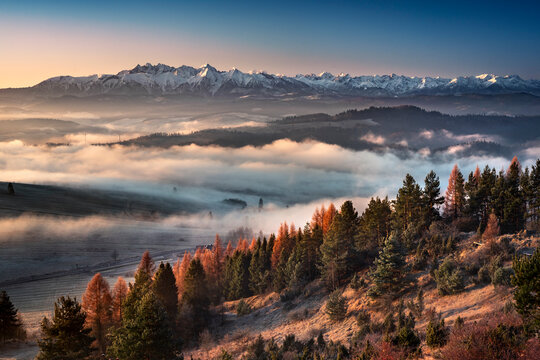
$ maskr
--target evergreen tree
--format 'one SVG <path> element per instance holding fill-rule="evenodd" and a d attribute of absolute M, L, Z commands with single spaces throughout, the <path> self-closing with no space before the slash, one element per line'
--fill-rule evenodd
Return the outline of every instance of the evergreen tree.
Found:
<path fill-rule="evenodd" d="M 93 345 L 98 351 L 99 355 L 105 353 L 106 347 L 106 336 L 108 329 L 112 323 L 112 298 L 107 281 L 102 277 L 100 273 L 97 273 L 90 281 L 82 298 L 82 308 L 86 315 L 86 326 L 92 330 L 91 335 L 96 339 Z"/>
<path fill-rule="evenodd" d="M 422 191 L 419 186 L 411 175 L 408 173 L 403 181 L 403 186 L 398 191 L 396 198 L 394 201 L 394 218 L 395 228 L 404 233 L 409 229 L 419 228 L 422 222 Z"/>
<path fill-rule="evenodd" d="M 391 229 L 391 218 L 392 212 L 390 202 L 387 197 L 381 200 L 378 196 L 374 200 L 372 197 L 367 207 L 361 216 L 359 222 L 359 234 L 357 240 L 357 249 L 372 252 L 383 245 L 385 239 L 389 236 Z"/>
<path fill-rule="evenodd" d="M 186 274 L 184 285 L 184 291 L 181 302 L 181 306 L 188 315 L 186 326 L 190 328 L 192 336 L 196 336 L 203 330 L 207 323 L 209 318 L 209 307 L 210 301 L 208 291 L 207 281 L 205 273 L 201 263 L 198 259 L 194 259 L 191 263 Z"/>
<path fill-rule="evenodd" d="M 515 306 L 518 313 L 524 317 L 525 323 L 529 324 L 533 331 L 540 331 L 540 249 L 536 249 L 533 255 L 529 257 L 525 255 L 514 258 L 513 267 L 515 274 L 512 279 L 512 283 L 516 288 L 514 295 Z"/>
<path fill-rule="evenodd" d="M 6 291 L 2 291 L 0 294 L 0 338 L 4 344 L 9 339 L 16 338 L 18 333 L 22 330 L 22 325 L 18 317 L 18 312 L 11 301 Z"/>
<path fill-rule="evenodd" d="M 540 230 L 540 159 L 537 159 L 536 163 L 531 168 L 529 179 L 529 185 L 530 189 L 529 198 L 529 210 L 528 217 L 532 224 L 535 229 Z"/>
<path fill-rule="evenodd" d="M 137 360 L 141 359 L 152 360 L 168 360 L 180 358 L 179 354 L 180 346 L 179 340 L 175 338 L 174 334 L 170 325 L 166 311 L 161 303 L 152 291 L 146 291 L 142 297 L 133 303 L 131 311 L 126 311 L 124 318 L 122 327 L 114 330 L 111 335 L 112 342 L 109 348 L 108 354 L 112 357 L 123 360 Z"/>
<path fill-rule="evenodd" d="M 329 316 L 332 321 L 340 321 L 344 319 L 346 315 L 348 306 L 345 298 L 344 298 L 339 290 L 335 290 L 335 291 L 331 293 L 327 302 L 326 307 L 326 312 Z"/>
<path fill-rule="evenodd" d="M 355 239 L 358 231 L 359 221 L 358 214 L 354 208 L 351 201 L 345 201 L 342 206 L 339 213 L 334 218 L 330 228 L 324 237 L 323 243 L 320 248 L 322 260 L 322 272 L 328 286 L 332 289 L 336 289 L 342 281 L 352 274 L 355 269 L 355 260 L 357 259 L 355 245 Z"/>
<path fill-rule="evenodd" d="M 474 173 L 472 172 L 470 173 L 467 181 L 465 184 L 466 206 L 464 212 L 466 215 L 473 219 L 477 226 L 481 220 L 481 200 L 479 192 L 480 186 L 480 171 L 478 166 L 477 166 Z"/>
<path fill-rule="evenodd" d="M 45 317 L 41 323 L 41 329 L 43 336 L 38 342 L 40 351 L 35 359 L 40 360 L 78 360 L 89 359 L 94 349 L 91 345 L 94 339 L 90 334 L 91 329 L 85 327 L 86 315 L 82 310 L 81 306 L 76 300 L 69 297 L 62 297 L 55 303 L 54 310 L 54 315 L 51 322 Z"/>
<path fill-rule="evenodd" d="M 444 319 L 436 320 L 438 319 L 431 319 L 428 324 L 426 328 L 426 343 L 429 347 L 434 348 L 438 348 L 444 346 L 446 343 L 448 338 L 449 332 L 445 324 Z"/>
<path fill-rule="evenodd" d="M 425 208 L 425 223 L 426 227 L 429 227 L 431 223 L 439 219 L 440 217 L 439 211 L 438 207 L 444 203 L 444 198 L 440 194 L 440 183 L 439 178 L 432 169 L 427 175 L 424 181 L 425 185 L 424 186 L 422 197 Z"/>
<path fill-rule="evenodd" d="M 506 184 L 504 196 L 503 217 L 501 224 L 502 231 L 505 233 L 514 233 L 523 229 L 525 224 L 526 209 L 525 202 L 520 182 L 521 172 L 521 166 L 516 156 L 514 157 L 506 173 Z"/>
<path fill-rule="evenodd" d="M 154 277 L 153 283 L 152 285 L 154 293 L 166 310 L 169 319 L 173 324 L 176 320 L 178 303 L 178 291 L 176 285 L 176 281 L 171 267 L 169 263 L 163 264 L 162 261 Z"/>
<path fill-rule="evenodd" d="M 478 189 L 477 194 L 477 200 L 479 204 L 479 212 L 480 222 L 479 229 L 481 233 L 487 224 L 489 214 L 492 210 L 492 190 L 495 186 L 495 183 L 497 178 L 496 174 L 495 169 L 491 169 L 486 165 L 480 177 Z"/>
<path fill-rule="evenodd" d="M 403 270 L 405 263 L 404 259 L 396 233 L 392 233 L 386 240 L 384 246 L 379 253 L 378 257 L 375 261 L 375 266 L 371 271 L 370 276 L 375 286 L 370 291 L 370 295 L 375 297 L 395 290 L 403 277 Z"/>
<path fill-rule="evenodd" d="M 226 267 L 226 298 L 230 300 L 234 300 L 251 295 L 250 282 L 250 273 L 251 253 L 247 252 L 247 253 L 240 251 L 235 251 L 232 256 L 228 259 Z"/>

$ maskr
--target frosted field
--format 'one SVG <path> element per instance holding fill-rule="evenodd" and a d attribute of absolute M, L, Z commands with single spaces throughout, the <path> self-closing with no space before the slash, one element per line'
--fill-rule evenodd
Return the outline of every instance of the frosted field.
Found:
<path fill-rule="evenodd" d="M 152 224 L 148 224 L 144 229 L 137 229 L 138 235 L 132 231 L 117 229 L 111 233 L 95 233 L 90 236 L 83 236 L 76 238 L 59 239 L 34 237 L 26 239 L 22 246 L 21 241 L 0 242 L 0 288 L 7 291 L 16 307 L 23 313 L 52 312 L 54 301 L 59 297 L 65 295 L 75 296 L 80 299 L 87 283 L 96 272 L 101 272 L 107 279 L 112 287 L 118 276 L 124 276 L 129 282 L 143 252 L 148 249 L 156 262 L 163 261 L 176 262 L 186 249 L 193 249 L 196 245 L 212 243 L 215 235 L 211 230 L 187 228 L 178 229 L 174 231 L 153 228 Z M 116 261 L 111 257 L 115 250 L 118 254 Z"/>

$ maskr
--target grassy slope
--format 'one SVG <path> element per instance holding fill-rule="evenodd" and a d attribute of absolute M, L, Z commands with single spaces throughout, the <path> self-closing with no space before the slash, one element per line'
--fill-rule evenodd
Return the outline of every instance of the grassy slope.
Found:
<path fill-rule="evenodd" d="M 294 334 L 298 340 L 306 340 L 318 336 L 319 330 L 323 332 L 326 340 L 340 341 L 347 344 L 357 330 L 356 317 L 360 309 L 367 309 L 374 320 L 382 321 L 386 315 L 385 306 L 372 300 L 366 295 L 367 289 L 354 290 L 348 286 L 344 290 L 343 294 L 348 300 L 348 310 L 346 319 L 337 323 L 331 322 L 325 312 L 325 306 L 329 294 L 318 279 L 305 287 L 303 293 L 288 306 L 281 302 L 277 293 L 253 296 L 244 300 L 252 306 L 254 311 L 246 316 L 237 316 L 234 309 L 239 301 L 225 302 L 225 324 L 211 333 L 214 340 L 203 344 L 200 348 L 185 351 L 186 358 L 212 359 L 219 355 L 224 348 L 236 358 L 240 358 L 250 343 L 260 334 L 266 339 L 273 338 L 280 343 L 287 334 Z M 434 282 L 427 271 L 420 271 L 412 274 L 416 279 L 416 286 L 409 287 L 401 296 L 406 302 L 415 298 L 417 286 L 423 286 L 424 293 L 425 315 L 429 308 L 441 313 L 447 325 L 452 326 L 455 320 L 459 316 L 468 322 L 477 320 L 490 313 L 499 310 L 512 298 L 511 289 L 502 287 L 495 288 L 492 284 L 476 285 L 470 283 L 460 294 L 445 296 L 439 295 Z M 513 236 L 512 243 L 517 251 L 527 251 L 538 246 L 540 238 L 525 235 Z M 459 258 L 465 260 L 483 250 L 472 246 L 472 238 L 460 243 L 460 247 L 457 252 Z M 432 352 L 425 344 L 424 334 L 428 316 L 424 315 L 416 323 L 416 329 L 422 339 L 423 356 L 427 359 L 432 358 Z M 399 300 L 394 300 L 392 304 L 395 308 Z"/>

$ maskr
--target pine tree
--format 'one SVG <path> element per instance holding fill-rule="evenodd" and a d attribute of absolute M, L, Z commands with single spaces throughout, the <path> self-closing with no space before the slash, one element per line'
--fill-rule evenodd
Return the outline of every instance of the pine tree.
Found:
<path fill-rule="evenodd" d="M 76 300 L 69 297 L 62 297 L 55 303 L 54 310 L 54 315 L 51 322 L 45 317 L 41 323 L 41 329 L 43 336 L 38 342 L 40 350 L 36 358 L 38 360 L 78 360 L 89 359 L 94 349 L 91 345 L 94 339 L 90 334 L 91 329 L 85 327 L 86 315 L 82 310 L 81 306 Z"/>
<path fill-rule="evenodd" d="M 178 304 L 178 291 L 176 285 L 176 281 L 171 267 L 169 263 L 163 264 L 162 261 L 155 275 L 154 280 L 152 285 L 154 293 L 165 309 L 169 319 L 173 323 L 176 321 Z"/>
<path fill-rule="evenodd" d="M 180 341 L 175 337 L 165 309 L 161 303 L 152 291 L 146 291 L 142 297 L 129 306 L 133 306 L 130 311 L 126 311 L 122 327 L 114 330 L 111 335 L 112 342 L 108 350 L 109 356 L 124 360 L 137 360 L 141 359 L 152 360 L 166 360 L 179 359 Z"/>
<path fill-rule="evenodd" d="M 9 339 L 16 338 L 18 333 L 22 330 L 22 325 L 18 317 L 18 310 L 14 306 L 5 290 L 0 293 L 0 338 L 4 344 Z"/>
<path fill-rule="evenodd" d="M 391 228 L 391 219 L 392 213 L 390 201 L 386 198 L 381 200 L 378 196 L 374 200 L 372 197 L 367 207 L 361 216 L 359 222 L 359 234 L 357 242 L 357 248 L 360 250 L 365 250 L 371 253 L 384 243 L 384 239 L 389 236 Z"/>
<path fill-rule="evenodd" d="M 486 165 L 480 177 L 477 195 L 479 206 L 479 211 L 480 221 L 479 230 L 483 232 L 483 230 L 487 224 L 488 218 L 493 206 L 492 204 L 493 198 L 492 194 L 492 190 L 495 186 L 496 178 L 497 178 L 496 174 L 495 169 L 491 169 Z"/>
<path fill-rule="evenodd" d="M 466 206 L 463 212 L 472 219 L 473 219 L 477 226 L 480 224 L 481 218 L 481 205 L 479 193 L 480 185 L 480 174 L 479 167 L 477 166 L 474 173 L 472 172 L 470 173 L 467 181 L 464 186 L 466 198 Z"/>
<path fill-rule="evenodd" d="M 530 192 L 529 203 L 529 218 L 532 224 L 535 229 L 540 230 L 540 159 L 537 159 L 535 165 L 532 165 L 530 174 L 529 179 Z"/>
<path fill-rule="evenodd" d="M 464 178 L 456 163 L 453 168 L 449 178 L 448 185 L 445 195 L 444 210 L 445 217 L 454 220 L 462 215 L 465 207 L 465 199 Z"/>
<path fill-rule="evenodd" d="M 419 186 L 411 175 L 408 173 L 403 181 L 403 186 L 398 191 L 398 193 L 394 202 L 394 217 L 395 227 L 404 233 L 410 228 L 417 227 L 422 223 L 422 192 Z"/>
<path fill-rule="evenodd" d="M 251 294 L 250 283 L 250 274 L 249 270 L 251 259 L 251 255 L 249 252 L 245 253 L 241 251 L 235 251 L 232 257 L 229 258 L 226 268 L 227 287 L 226 294 L 226 299 L 233 300 L 252 295 Z"/>
<path fill-rule="evenodd" d="M 339 290 L 335 290 L 337 291 L 332 292 L 327 302 L 325 311 L 329 316 L 332 321 L 340 321 L 344 319 L 346 315 L 347 309 L 348 307 L 346 299 L 344 298 Z"/>
<path fill-rule="evenodd" d="M 101 354 L 105 353 L 106 347 L 106 335 L 108 330 L 112 323 L 112 298 L 107 281 L 102 277 L 100 273 L 97 273 L 89 282 L 86 290 L 82 298 L 82 308 L 86 315 L 86 326 L 92 330 L 91 335 L 96 339 L 93 345 L 98 351 Z"/>
<path fill-rule="evenodd" d="M 192 336 L 197 336 L 207 324 L 209 316 L 209 307 L 210 301 L 208 292 L 207 281 L 205 273 L 201 263 L 198 259 L 194 259 L 191 263 L 186 274 L 184 282 L 184 291 L 181 302 L 181 306 L 188 315 L 188 322 L 185 327 L 190 327 Z"/>
<path fill-rule="evenodd" d="M 524 255 L 520 257 L 515 257 L 513 263 L 513 267 L 515 274 L 512 280 L 512 285 L 517 286 L 514 295 L 515 306 L 518 313 L 523 316 L 526 324 L 531 327 L 531 331 L 540 331 L 540 249 L 536 249 L 532 256 L 528 256 Z"/>
<path fill-rule="evenodd" d="M 375 265 L 370 274 L 370 276 L 374 286 L 370 291 L 370 295 L 375 297 L 387 293 L 394 291 L 400 283 L 403 276 L 403 269 L 405 265 L 404 259 L 396 233 L 392 233 L 386 240 L 384 245 L 375 261 Z"/>
<path fill-rule="evenodd" d="M 123 277 L 119 276 L 115 285 L 113 289 L 112 296 L 113 296 L 112 301 L 112 321 L 115 326 L 119 326 L 122 324 L 123 314 L 123 304 L 126 299 L 128 295 L 128 288 L 126 283 Z"/>
<path fill-rule="evenodd" d="M 428 228 L 430 224 L 440 218 L 439 210 L 438 207 L 444 203 L 444 197 L 440 196 L 440 183 L 439 178 L 432 169 L 427 175 L 424 181 L 424 187 L 422 196 L 425 209 L 425 224 Z"/>
<path fill-rule="evenodd" d="M 516 156 L 514 157 L 506 173 L 506 184 L 505 188 L 503 212 L 504 215 L 501 222 L 501 228 L 504 233 L 514 233 L 523 229 L 525 224 L 526 209 L 525 202 L 520 182 L 521 172 L 521 166 Z"/>
<path fill-rule="evenodd" d="M 343 280 L 353 273 L 355 266 L 355 260 L 357 260 L 357 253 L 355 247 L 355 239 L 358 231 L 359 221 L 358 215 L 351 201 L 346 201 L 342 206 L 339 213 L 334 217 L 330 228 L 324 237 L 323 244 L 321 245 L 322 273 L 329 288 L 336 289 Z"/>

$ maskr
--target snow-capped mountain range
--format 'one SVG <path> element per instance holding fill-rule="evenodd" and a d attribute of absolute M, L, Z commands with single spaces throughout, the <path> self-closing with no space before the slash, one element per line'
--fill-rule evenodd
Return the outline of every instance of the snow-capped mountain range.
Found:
<path fill-rule="evenodd" d="M 411 77 L 399 75 L 352 76 L 348 74 L 335 75 L 328 73 L 288 76 L 258 72 L 245 73 L 236 69 L 220 71 L 208 64 L 198 68 L 187 66 L 173 67 L 162 64 L 155 65 L 149 64 L 139 65 L 130 70 L 124 70 L 114 75 L 95 75 L 84 77 L 61 76 L 48 79 L 34 86 L 32 90 L 53 95 L 75 95 L 79 96 L 107 94 L 122 95 L 139 94 L 162 95 L 173 95 L 178 94 L 209 97 L 226 96 L 240 97 L 257 96 L 271 97 L 290 96 L 318 96 L 341 97 L 366 96 L 375 97 L 391 96 L 438 95 L 527 93 L 540 96 L 540 80 L 525 80 L 516 75 L 499 76 L 488 74 L 458 77 L 453 79 L 437 77 Z"/>

